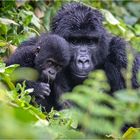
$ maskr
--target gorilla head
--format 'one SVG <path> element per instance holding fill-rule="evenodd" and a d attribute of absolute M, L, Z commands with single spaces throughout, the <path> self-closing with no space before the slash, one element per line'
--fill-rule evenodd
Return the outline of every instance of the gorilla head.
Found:
<path fill-rule="evenodd" d="M 69 67 L 70 67 L 71 74 L 77 78 L 86 78 L 89 72 L 101 66 L 104 61 L 104 60 L 108 53 L 108 43 L 106 30 L 103 27 L 102 22 L 103 18 L 100 12 L 96 10 L 86 6 L 79 3 L 74 2 L 63 6 L 62 9 L 59 10 L 57 14 L 54 18 L 52 22 L 51 28 L 53 33 L 58 34 L 63 37 L 70 43 L 71 53 L 71 59 Z"/>
<path fill-rule="evenodd" d="M 35 68 L 39 71 L 41 76 L 40 79 L 45 82 L 50 81 L 50 82 L 54 80 L 56 76 L 56 75 L 61 69 L 67 65 L 68 65 L 69 61 L 69 46 L 66 40 L 61 37 L 57 35 L 49 34 L 51 35 L 45 35 L 43 34 L 40 38 L 37 44 L 36 45 L 38 48 L 39 49 L 37 55 L 36 53 L 35 62 Z"/>

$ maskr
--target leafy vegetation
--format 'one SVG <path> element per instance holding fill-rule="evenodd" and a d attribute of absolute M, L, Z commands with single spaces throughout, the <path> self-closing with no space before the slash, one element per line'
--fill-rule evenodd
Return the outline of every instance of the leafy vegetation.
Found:
<path fill-rule="evenodd" d="M 130 61 L 127 71 L 123 71 L 128 85 L 126 90 L 122 90 L 115 93 L 115 97 L 110 96 L 105 92 L 110 88 L 106 81 L 105 74 L 101 71 L 95 71 L 90 74 L 88 79 L 81 85 L 74 88 L 73 91 L 65 95 L 62 99 L 67 99 L 73 101 L 76 105 L 76 107 L 58 112 L 52 109 L 50 113 L 42 112 L 40 107 L 35 107 L 29 104 L 31 98 L 29 94 L 33 89 L 25 90 L 25 83 L 15 85 L 13 81 L 21 76 L 25 76 L 25 72 L 33 73 L 31 79 L 38 75 L 36 72 L 28 69 L 20 75 L 15 72 L 18 65 L 14 65 L 7 67 L 5 67 L 4 61 L 15 49 L 18 44 L 30 37 L 38 35 L 42 32 L 50 29 L 49 25 L 52 17 L 53 17 L 62 4 L 63 4 L 72 0 L 54 1 L 13 1 L 0 1 L 0 62 L 0 109 L 0 138 L 24 138 L 39 139 L 43 138 L 50 139 L 59 139 L 63 138 L 72 139 L 90 138 L 105 139 L 109 138 L 112 139 L 129 139 L 140 138 L 140 128 L 139 130 L 140 122 L 140 94 L 139 90 L 132 90 L 129 84 L 131 77 L 130 71 L 131 71 L 132 60 L 130 51 L 128 49 L 128 57 Z M 105 18 L 104 25 L 112 33 L 123 37 L 131 43 L 134 48 L 140 51 L 140 14 L 139 16 L 140 8 L 140 1 L 124 1 L 126 0 L 103 1 L 83 0 L 82 3 L 88 5 L 94 8 L 98 8 L 104 14 Z M 125 124 L 129 124 L 127 133 L 122 134 L 122 128 L 124 128 Z M 132 128 L 132 124 L 137 128 Z"/>

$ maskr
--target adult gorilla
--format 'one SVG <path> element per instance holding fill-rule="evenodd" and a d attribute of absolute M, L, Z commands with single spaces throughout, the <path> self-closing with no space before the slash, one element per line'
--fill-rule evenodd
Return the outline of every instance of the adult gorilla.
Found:
<path fill-rule="evenodd" d="M 85 6 L 78 3 L 72 3 L 65 5 L 57 14 L 54 18 L 52 24 L 52 32 L 58 34 L 63 37 L 70 43 L 71 47 L 71 52 L 72 56 L 70 65 L 70 75 L 71 75 L 77 79 L 85 79 L 90 71 L 97 68 L 101 66 L 101 64 L 105 61 L 106 57 L 108 54 L 108 46 L 109 42 L 108 35 L 105 29 L 103 28 L 102 23 L 103 18 L 102 17 L 101 13 L 98 11 Z"/>
<path fill-rule="evenodd" d="M 99 11 L 78 3 L 73 2 L 65 5 L 59 10 L 57 14 L 54 18 L 52 22 L 51 28 L 53 33 L 57 34 L 63 37 L 70 43 L 71 53 L 71 60 L 69 66 L 65 69 L 59 74 L 57 76 L 55 80 L 55 84 L 53 89 L 54 97 L 57 101 L 60 95 L 67 91 L 71 91 L 73 87 L 77 85 L 82 83 L 85 78 L 86 78 L 90 71 L 97 69 L 101 69 L 105 71 L 109 82 L 111 87 L 111 94 L 115 91 L 120 89 L 125 88 L 125 84 L 124 79 L 121 73 L 121 68 L 126 68 L 127 64 L 126 50 L 127 44 L 124 40 L 118 37 L 112 35 L 108 33 L 105 29 L 102 24 L 103 19 L 102 15 Z M 56 109 L 60 109 L 60 107 L 56 103 Z M 135 80 L 134 81 L 133 85 L 138 86 Z"/>

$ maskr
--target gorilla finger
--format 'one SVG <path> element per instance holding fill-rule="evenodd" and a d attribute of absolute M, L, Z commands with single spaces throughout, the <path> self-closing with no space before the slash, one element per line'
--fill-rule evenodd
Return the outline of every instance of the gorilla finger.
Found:
<path fill-rule="evenodd" d="M 51 92 L 50 88 L 46 87 L 44 87 L 44 91 L 46 91 L 50 93 Z"/>
<path fill-rule="evenodd" d="M 49 89 L 50 85 L 47 83 L 43 83 L 43 82 L 39 84 L 43 87 L 48 87 Z"/>
<path fill-rule="evenodd" d="M 50 84 L 46 83 L 46 86 L 49 87 L 50 87 Z"/>
<path fill-rule="evenodd" d="M 45 99 L 45 97 L 44 96 L 40 94 L 39 96 L 41 99 Z"/>
<path fill-rule="evenodd" d="M 50 94 L 51 93 L 45 90 L 43 92 L 44 97 L 45 96 L 49 96 Z"/>

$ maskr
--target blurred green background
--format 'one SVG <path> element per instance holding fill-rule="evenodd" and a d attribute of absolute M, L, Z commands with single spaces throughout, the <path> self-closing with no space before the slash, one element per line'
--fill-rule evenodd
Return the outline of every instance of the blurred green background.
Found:
<path fill-rule="evenodd" d="M 128 85 L 127 89 L 116 92 L 114 97 L 109 96 L 105 92 L 109 87 L 106 81 L 106 77 L 102 71 L 96 71 L 91 73 L 83 85 L 77 86 L 70 94 L 66 94 L 63 98 L 73 100 L 79 107 L 58 112 L 52 109 L 51 113 L 42 112 L 40 107 L 34 107 L 29 104 L 31 98 L 29 94 L 32 90 L 25 90 L 26 83 L 14 85 L 12 75 L 18 65 L 16 65 L 5 67 L 4 60 L 6 60 L 21 42 L 31 37 L 39 35 L 42 32 L 50 31 L 50 23 L 52 18 L 63 4 L 73 1 L 71 0 L 17 0 L 1 0 L 0 3 L 0 138 L 13 139 L 21 138 L 30 139 L 59 139 L 63 138 L 68 139 L 94 138 L 99 139 L 129 139 L 140 138 L 140 132 L 139 128 L 140 124 L 140 93 L 139 89 L 133 90 Z M 80 2 L 97 9 L 101 11 L 105 18 L 104 23 L 105 28 L 110 32 L 116 35 L 124 38 L 138 51 L 140 51 L 140 0 L 73 0 L 79 2 Z M 129 82 L 131 78 L 130 70 L 128 69 L 125 76 L 127 81 Z M 129 124 L 125 129 L 130 129 L 125 133 L 121 131 L 125 124 Z M 132 124 L 135 128 L 131 128 Z M 132 64 L 130 60 L 130 67 Z"/>

